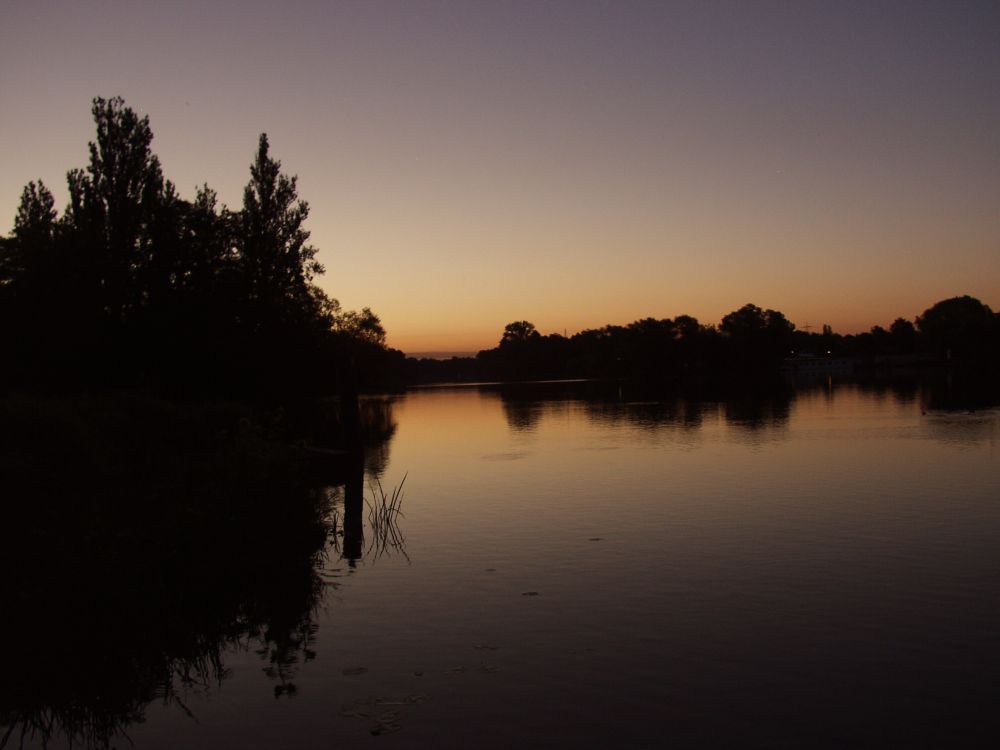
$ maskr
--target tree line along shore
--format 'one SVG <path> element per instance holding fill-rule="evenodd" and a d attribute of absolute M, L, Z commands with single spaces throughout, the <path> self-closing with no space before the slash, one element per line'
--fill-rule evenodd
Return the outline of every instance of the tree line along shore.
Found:
<path fill-rule="evenodd" d="M 527 320 L 508 323 L 495 348 L 446 360 L 414 359 L 386 345 L 386 330 L 373 310 L 346 311 L 315 282 L 324 272 L 305 226 L 310 207 L 297 194 L 296 178 L 283 173 L 265 134 L 260 135 L 239 209 L 222 205 L 207 183 L 187 200 L 162 173 L 149 122 L 119 99 L 94 98 L 92 112 L 96 130 L 86 166 L 67 172 L 68 205 L 58 213 L 51 191 L 39 180 L 24 187 L 9 236 L 0 237 L 0 340 L 5 356 L 0 393 L 68 394 L 136 391 L 167 399 L 228 401 L 271 407 L 307 409 L 326 398 L 349 404 L 360 391 L 394 391 L 413 383 L 554 378 L 634 378 L 670 380 L 777 372 L 790 357 L 849 358 L 856 362 L 925 365 L 941 362 L 993 366 L 1000 360 L 999 316 L 980 301 L 966 295 L 936 302 L 913 321 L 902 318 L 858 336 L 798 329 L 779 311 L 744 304 L 713 326 L 686 315 L 586 330 L 571 336 L 541 333 Z"/>

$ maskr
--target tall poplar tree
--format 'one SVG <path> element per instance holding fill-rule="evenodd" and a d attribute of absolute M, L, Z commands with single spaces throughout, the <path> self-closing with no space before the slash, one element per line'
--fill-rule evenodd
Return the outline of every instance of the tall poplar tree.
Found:
<path fill-rule="evenodd" d="M 238 218 L 239 228 L 237 235 L 239 259 L 247 295 L 254 318 L 289 321 L 313 315 L 314 309 L 311 280 L 323 271 L 322 265 L 315 261 L 316 249 L 308 244 L 309 232 L 303 227 L 309 212 L 308 204 L 297 197 L 297 177 L 281 174 L 281 162 L 270 157 L 268 137 L 262 133 L 256 155 L 250 169 L 251 178 L 244 191 L 243 209 Z"/>
<path fill-rule="evenodd" d="M 96 141 L 89 143 L 90 161 L 86 170 L 73 170 L 68 175 L 70 203 L 65 216 L 66 225 L 80 251 L 86 254 L 86 263 L 94 272 L 101 308 L 113 321 L 120 321 L 141 302 L 135 281 L 141 267 L 153 252 L 149 229 L 152 218 L 163 201 L 165 187 L 159 160 L 151 151 L 152 134 L 147 117 L 140 117 L 118 97 L 106 100 L 99 97 L 93 100 L 92 112 L 97 130 Z"/>

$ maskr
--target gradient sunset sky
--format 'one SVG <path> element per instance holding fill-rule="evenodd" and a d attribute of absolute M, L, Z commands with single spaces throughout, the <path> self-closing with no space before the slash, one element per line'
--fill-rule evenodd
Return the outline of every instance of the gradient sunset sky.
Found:
<path fill-rule="evenodd" d="M 0 231 L 9 231 L 23 184 L 41 177 L 65 205 L 65 171 L 86 164 L 92 97 L 122 95 L 130 106 L 149 116 L 165 174 L 188 199 L 206 181 L 230 207 L 238 208 L 260 131 L 312 207 L 308 228 L 327 271 L 320 284 L 347 308 L 370 306 L 383 318 L 391 345 L 406 351 L 470 351 L 495 345 L 506 322 L 527 318 L 545 334 L 688 313 L 710 324 L 747 302 L 781 310 L 798 326 L 828 324 L 846 334 L 915 315 L 939 299 L 968 293 L 1000 309 L 1000 1 L 986 2 L 711 2 L 500 2 L 258 2 L 32 1 L 0 0 Z"/>

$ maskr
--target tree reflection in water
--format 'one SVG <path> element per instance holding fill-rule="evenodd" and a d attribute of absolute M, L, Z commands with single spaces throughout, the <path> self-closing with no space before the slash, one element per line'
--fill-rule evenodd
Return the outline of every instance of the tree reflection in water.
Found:
<path fill-rule="evenodd" d="M 254 427 L 221 440 L 204 438 L 206 419 L 170 418 L 135 436 L 136 423 L 126 418 L 129 430 L 96 447 L 53 429 L 51 435 L 30 434 L 32 421 L 0 406 L 0 417 L 8 428 L 3 446 L 4 520 L 0 550 L 0 583 L 6 615 L 0 619 L 0 637 L 7 646 L 6 678 L 0 682 L 0 747 L 57 743 L 101 748 L 127 736 L 129 725 L 143 720 L 148 704 L 159 700 L 186 712 L 189 697 L 218 689 L 229 675 L 225 658 L 235 650 L 258 654 L 277 698 L 295 696 L 298 668 L 315 657 L 315 613 L 326 585 L 319 571 L 329 551 L 332 486 L 363 476 L 365 460 L 309 463 L 301 451 L 263 438 Z M 384 446 L 394 431 L 390 402 L 363 409 L 362 437 L 374 460 L 384 465 Z M 44 470 L 54 459 L 62 462 L 57 470 Z"/>
<path fill-rule="evenodd" d="M 854 389 L 881 399 L 890 398 L 903 405 L 918 400 L 924 412 L 967 412 L 971 414 L 995 407 L 998 402 L 994 373 L 959 369 L 923 372 L 919 378 L 908 372 L 872 372 L 866 378 L 836 377 L 829 374 L 805 375 L 761 381 L 728 380 L 667 384 L 621 381 L 575 381 L 501 384 L 478 387 L 481 392 L 498 396 L 509 428 L 516 433 L 535 433 L 543 417 L 578 403 L 591 422 L 609 425 L 627 424 L 640 430 L 656 431 L 667 425 L 688 430 L 701 428 L 707 416 L 721 415 L 727 426 L 750 438 L 757 432 L 779 433 L 788 424 L 797 399 L 814 394 L 821 394 L 831 400 L 837 390 Z"/>
<path fill-rule="evenodd" d="M 589 420 L 597 424 L 614 425 L 627 424 L 643 431 L 655 432 L 667 425 L 685 430 L 698 430 L 707 416 L 722 408 L 726 424 L 749 433 L 782 428 L 788 421 L 796 395 L 793 385 L 781 379 L 762 381 L 732 381 L 662 384 L 633 381 L 571 381 L 548 383 L 520 383 L 481 387 L 482 392 L 499 394 L 506 421 L 513 432 L 535 432 L 543 416 L 575 402 L 584 410 Z"/>

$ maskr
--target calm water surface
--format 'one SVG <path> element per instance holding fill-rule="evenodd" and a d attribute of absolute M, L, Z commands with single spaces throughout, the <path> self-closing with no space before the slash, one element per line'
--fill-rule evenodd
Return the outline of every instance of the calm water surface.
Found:
<path fill-rule="evenodd" d="M 764 398 L 714 402 L 631 400 L 623 393 L 584 398 L 578 386 L 559 384 L 532 388 L 442 388 L 414 391 L 390 402 L 396 432 L 369 467 L 387 490 L 403 481 L 403 547 L 370 548 L 359 560 L 345 560 L 342 535 L 321 564 L 326 585 L 312 618 L 307 647 L 276 671 L 270 656 L 250 643 L 226 648 L 224 678 L 178 691 L 180 700 L 154 701 L 126 732 L 136 747 L 481 747 L 914 746 L 993 745 L 1000 684 L 1000 410 L 933 410 L 917 392 L 886 392 L 845 385 Z M 332 489 L 341 530 L 344 490 Z"/>

